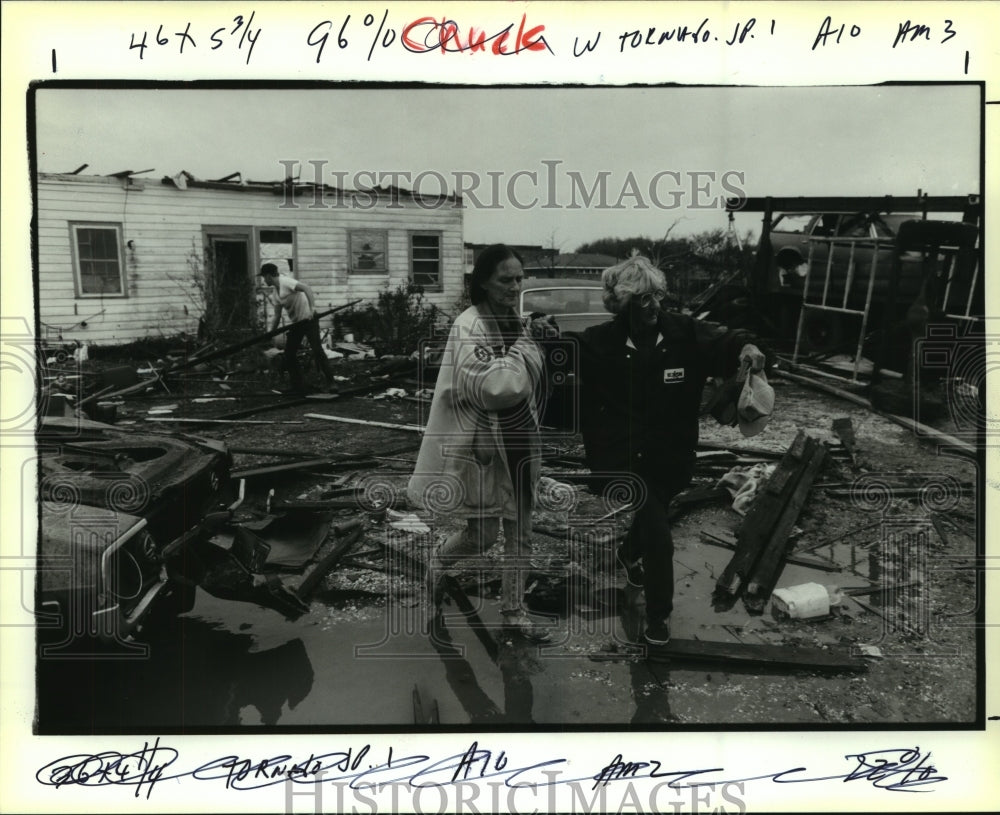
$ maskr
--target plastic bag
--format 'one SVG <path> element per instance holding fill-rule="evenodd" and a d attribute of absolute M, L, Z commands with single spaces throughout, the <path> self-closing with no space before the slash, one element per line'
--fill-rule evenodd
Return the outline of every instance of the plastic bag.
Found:
<path fill-rule="evenodd" d="M 746 437 L 757 435 L 765 429 L 769 421 L 774 408 L 774 392 L 763 371 L 756 372 L 750 371 L 745 380 L 737 405 L 738 422 L 742 435 Z"/>

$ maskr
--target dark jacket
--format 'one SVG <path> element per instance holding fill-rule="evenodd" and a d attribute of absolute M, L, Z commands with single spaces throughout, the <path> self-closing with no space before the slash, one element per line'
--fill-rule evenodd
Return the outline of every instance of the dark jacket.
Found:
<path fill-rule="evenodd" d="M 676 313 L 666 312 L 660 314 L 657 329 L 662 338 L 654 348 L 637 348 L 630 344 L 627 322 L 621 316 L 579 333 L 581 427 L 589 466 L 593 473 L 608 476 L 624 472 L 642 476 L 675 493 L 686 486 L 692 475 L 698 436 L 698 420 L 703 388 L 708 376 L 731 376 L 738 369 L 741 346 L 755 339 L 747 331 L 732 331 Z"/>

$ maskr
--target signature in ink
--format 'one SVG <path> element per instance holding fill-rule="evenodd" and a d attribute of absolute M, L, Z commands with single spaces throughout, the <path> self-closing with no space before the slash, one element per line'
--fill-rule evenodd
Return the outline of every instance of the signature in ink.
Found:
<path fill-rule="evenodd" d="M 668 785 L 672 787 L 735 783 L 769 779 L 775 783 L 803 783 L 836 780 L 846 782 L 867 781 L 877 788 L 893 791 L 919 792 L 932 785 L 948 780 L 930 761 L 931 753 L 921 751 L 919 747 L 878 750 L 845 755 L 844 759 L 855 762 L 855 766 L 847 773 L 821 776 L 799 777 L 807 768 L 799 767 L 752 777 L 688 781 L 698 776 L 721 772 L 723 768 L 692 770 L 663 770 L 662 762 L 654 759 L 642 761 L 625 761 L 621 752 L 592 777 L 593 789 L 621 780 L 673 777 Z"/>
<path fill-rule="evenodd" d="M 107 751 L 94 754 L 78 754 L 65 756 L 41 768 L 35 778 L 41 783 L 59 787 L 66 785 L 86 786 L 135 785 L 135 797 L 139 797 L 144 790 L 148 800 L 156 783 L 164 779 L 164 771 L 180 757 L 176 749 L 161 745 L 158 737 L 151 746 L 147 740 L 140 750 L 130 753 Z M 47 770 L 47 778 L 43 777 Z"/>
<path fill-rule="evenodd" d="M 255 759 L 233 755 L 221 756 L 192 769 L 178 768 L 179 752 L 157 738 L 151 743 L 147 740 L 140 749 L 130 753 L 111 751 L 63 756 L 38 769 L 35 779 L 42 785 L 87 787 L 133 785 L 136 798 L 144 793 L 147 800 L 158 782 L 187 777 L 194 781 L 221 781 L 227 789 L 247 791 L 290 781 L 298 783 L 347 783 L 352 788 L 406 784 L 415 787 L 442 787 L 481 780 L 500 781 L 508 787 L 529 786 L 543 787 L 591 781 L 593 790 L 617 781 L 669 778 L 668 786 L 677 788 L 762 781 L 784 784 L 828 781 L 863 782 L 888 791 L 923 792 L 948 779 L 931 762 L 931 753 L 916 747 L 886 749 L 847 754 L 841 758 L 851 763 L 847 772 L 816 774 L 801 766 L 748 777 L 730 777 L 725 768 L 669 769 L 659 760 L 626 761 L 621 752 L 596 773 L 570 778 L 563 774 L 569 759 L 558 757 L 519 764 L 503 749 L 485 749 L 474 740 L 466 750 L 440 759 L 420 754 L 396 756 L 390 745 L 383 762 L 373 754 L 370 745 L 296 758 L 288 754 Z"/>

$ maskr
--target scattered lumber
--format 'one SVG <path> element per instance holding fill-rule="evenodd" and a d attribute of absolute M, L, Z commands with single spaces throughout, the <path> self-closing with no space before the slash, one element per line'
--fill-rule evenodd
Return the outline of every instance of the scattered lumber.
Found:
<path fill-rule="evenodd" d="M 792 669 L 830 673 L 852 672 L 856 673 L 868 671 L 868 664 L 862 660 L 837 651 L 801 646 L 758 644 L 752 645 L 713 641 L 671 639 L 669 643 L 661 646 L 647 645 L 647 657 L 650 661 L 674 663 L 680 660 L 699 662 L 720 662 L 728 664 L 754 665 L 773 668 Z"/>
<path fill-rule="evenodd" d="M 853 597 L 861 595 L 877 593 L 884 591 L 887 593 L 893 594 L 906 589 L 919 586 L 920 582 L 911 582 L 909 583 L 891 585 L 875 584 L 871 586 L 863 587 L 847 587 L 838 589 L 842 594 Z"/>
<path fill-rule="evenodd" d="M 349 499 L 345 500 L 330 499 L 326 500 L 291 500 L 275 499 L 270 502 L 270 510 L 275 511 L 312 511 L 348 509 L 363 510 L 371 512 L 377 512 L 384 511 L 389 505 L 379 506 L 373 505 L 366 510 L 363 504 L 358 500 Z"/>
<path fill-rule="evenodd" d="M 909 430 L 919 436 L 923 436 L 932 441 L 975 459 L 977 452 L 976 446 L 909 418 L 885 412 L 874 408 L 869 400 L 837 387 L 779 369 L 774 369 L 773 374 L 805 386 L 837 396 L 867 409 L 872 412 Z"/>
<path fill-rule="evenodd" d="M 241 419 L 261 413 L 270 411 L 299 406 L 307 403 L 308 400 L 304 397 L 297 397 L 290 399 L 286 399 L 237 411 L 222 414 L 215 418 L 222 420 L 232 420 Z"/>
<path fill-rule="evenodd" d="M 347 524 L 333 527 L 333 531 L 338 535 L 338 539 L 329 553 L 320 560 L 316 565 L 305 577 L 299 585 L 296 592 L 297 598 L 304 603 L 308 600 L 317 585 L 322 579 L 336 564 L 339 560 L 364 534 L 364 528 L 359 518 L 356 524 L 347 532 Z"/>
<path fill-rule="evenodd" d="M 209 361 L 233 355 L 239 351 L 268 340 L 285 333 L 291 329 L 294 324 L 290 323 L 273 330 L 256 335 L 238 343 L 207 353 L 199 353 L 171 366 L 161 373 L 166 375 L 194 365 L 205 363 Z M 361 299 L 353 301 L 317 314 L 315 319 L 320 319 L 334 313 L 350 307 L 359 303 Z"/>
<path fill-rule="evenodd" d="M 809 545 L 798 550 L 798 555 L 809 553 L 842 540 L 860 532 L 866 531 L 880 526 L 883 522 L 880 518 L 879 520 L 864 524 L 831 538 L 827 538 Z"/>
<path fill-rule="evenodd" d="M 276 457 L 304 458 L 316 458 L 316 450 L 291 450 L 267 447 L 263 448 L 251 447 L 229 446 L 229 451 L 234 454 L 255 455 L 268 455 Z M 415 445 L 410 444 L 400 448 L 395 448 L 377 456 L 371 452 L 341 453 L 331 454 L 336 462 L 361 462 L 366 463 L 374 459 L 413 451 L 419 448 L 419 444 Z"/>
<path fill-rule="evenodd" d="M 832 561 L 815 556 L 810 557 L 799 553 L 785 555 L 785 562 L 795 565 L 827 572 L 838 572 L 842 571 L 841 567 Z M 736 538 L 727 538 L 707 530 L 701 530 L 701 536 L 707 543 L 731 550 L 735 550 L 737 546 Z"/>
<path fill-rule="evenodd" d="M 361 419 L 348 417 L 335 416 L 324 414 L 308 413 L 304 414 L 305 418 L 369 426 L 379 427 L 398 430 L 423 433 L 425 429 L 423 426 L 392 423 Z"/>
<path fill-rule="evenodd" d="M 164 422 L 198 424 L 203 423 L 230 424 L 304 424 L 299 420 L 264 420 L 208 418 L 191 418 L 160 416 L 148 416 L 143 419 L 148 422 Z"/>
<path fill-rule="evenodd" d="M 841 441 L 850 458 L 852 464 L 856 464 L 856 456 L 855 447 L 856 439 L 852 423 L 850 417 L 838 417 L 833 420 L 832 425 L 832 431 Z"/>
<path fill-rule="evenodd" d="M 267 475 L 279 474 L 323 466 L 329 468 L 338 467 L 338 462 L 332 457 L 316 457 L 309 459 L 302 459 L 290 462 L 278 463 L 269 463 L 254 467 L 241 470 L 235 470 L 231 472 L 231 478 L 252 478 Z M 345 464 L 341 462 L 341 466 L 355 467 L 374 462 L 352 461 Z"/>
<path fill-rule="evenodd" d="M 755 566 L 744 593 L 744 606 L 752 613 L 762 613 L 784 567 L 789 536 L 802 510 L 811 485 L 825 460 L 826 449 L 821 443 L 807 438 L 806 454 L 807 462 L 796 483 L 792 494 L 770 533 L 764 549 Z M 811 450 L 808 444 L 809 439 L 813 442 Z"/>
<path fill-rule="evenodd" d="M 159 381 L 159 377 L 154 377 L 135 384 L 115 390 L 109 392 L 107 388 L 84 398 L 78 403 L 79 408 L 90 404 L 99 399 L 109 399 L 141 392 L 155 384 Z"/>
<path fill-rule="evenodd" d="M 141 392 L 156 384 L 164 384 L 163 377 L 192 366 L 234 354 L 239 351 L 270 339 L 291 330 L 292 325 L 288 324 L 272 331 L 256 335 L 239 343 L 208 353 L 200 353 L 155 372 L 150 378 L 109 393 L 104 393 L 101 398 L 108 398 Z M 317 319 L 357 304 L 360 299 L 326 311 L 317 315 Z M 97 399 L 99 395 L 95 394 L 80 400 L 80 407 L 86 405 Z"/>
<path fill-rule="evenodd" d="M 887 486 L 893 498 L 904 499 L 916 499 L 925 493 L 927 487 L 921 486 L 896 484 Z M 821 490 L 828 495 L 838 497 L 850 497 L 856 493 L 856 488 L 845 484 L 829 484 L 825 485 L 817 485 L 816 489 Z M 970 483 L 958 483 L 957 486 L 961 496 L 966 498 L 976 495 L 975 487 Z"/>
<path fill-rule="evenodd" d="M 748 447 L 733 445 L 729 445 L 701 440 L 699 440 L 696 450 L 703 451 L 718 451 L 729 452 L 739 456 L 757 456 L 769 459 L 780 459 L 784 454 L 783 452 L 757 447 Z"/>
<path fill-rule="evenodd" d="M 288 450 L 276 448 L 265 448 L 229 446 L 229 451 L 234 454 L 257 455 L 268 455 L 276 457 L 305 458 L 315 457 L 315 451 Z"/>
<path fill-rule="evenodd" d="M 809 489 L 825 458 L 826 450 L 824 445 L 800 430 L 773 473 L 761 489 L 739 527 L 736 552 L 717 582 L 713 598 L 717 607 L 728 608 L 750 587 L 748 611 L 763 607 L 783 567 L 789 535 L 800 513 Z"/>

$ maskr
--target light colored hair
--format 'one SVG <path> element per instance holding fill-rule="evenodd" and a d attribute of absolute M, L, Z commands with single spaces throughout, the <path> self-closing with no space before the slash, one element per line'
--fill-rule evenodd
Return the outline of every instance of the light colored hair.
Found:
<path fill-rule="evenodd" d="M 619 314 L 625 309 L 632 298 L 653 292 L 665 293 L 667 288 L 664 273 L 652 264 L 650 260 L 633 250 L 631 257 L 624 261 L 604 270 L 601 277 L 603 287 L 602 298 L 605 308 L 613 314 Z"/>

